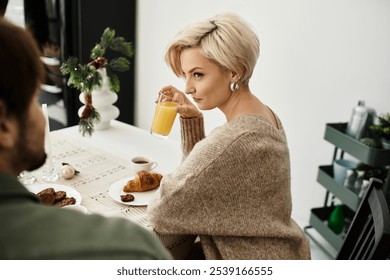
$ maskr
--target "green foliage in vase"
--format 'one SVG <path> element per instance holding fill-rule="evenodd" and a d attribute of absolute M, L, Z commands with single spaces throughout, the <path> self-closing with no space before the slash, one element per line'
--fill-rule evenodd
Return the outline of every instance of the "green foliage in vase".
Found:
<path fill-rule="evenodd" d="M 387 140 L 390 140 L 390 113 L 386 113 L 388 114 L 382 114 L 382 115 L 378 117 L 379 122 L 376 124 L 374 124 L 369 127 L 370 129 L 374 134 L 376 136 L 380 138 L 383 138 Z"/>
<path fill-rule="evenodd" d="M 65 75 L 70 75 L 67 84 L 71 87 L 79 90 L 84 93 L 85 103 L 86 106 L 80 119 L 80 130 L 83 135 L 87 134 L 92 135 L 94 128 L 94 124 L 100 121 L 99 113 L 93 108 L 91 95 L 91 91 L 101 87 L 102 83 L 102 77 L 98 70 L 105 67 L 108 78 L 110 90 L 117 93 L 120 91 L 120 82 L 118 77 L 115 72 L 123 72 L 129 70 L 130 63 L 129 59 L 133 56 L 134 52 L 132 43 L 126 41 L 124 37 L 116 36 L 115 30 L 106 27 L 101 37 L 100 42 L 95 45 L 91 51 L 90 62 L 86 64 L 81 64 L 76 57 L 69 57 L 61 66 L 61 72 Z M 120 53 L 120 56 L 111 59 L 107 59 L 108 51 Z"/>

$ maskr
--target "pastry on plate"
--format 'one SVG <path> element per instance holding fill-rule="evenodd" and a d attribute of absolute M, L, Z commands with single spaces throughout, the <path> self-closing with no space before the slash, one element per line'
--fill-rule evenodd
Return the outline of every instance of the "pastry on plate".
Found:
<path fill-rule="evenodd" d="M 124 187 L 123 186 L 123 191 L 126 192 L 142 192 L 152 190 L 156 188 L 160 185 L 161 180 L 163 176 L 161 174 L 153 172 L 145 171 L 138 171 L 134 179 L 128 181 Z"/>

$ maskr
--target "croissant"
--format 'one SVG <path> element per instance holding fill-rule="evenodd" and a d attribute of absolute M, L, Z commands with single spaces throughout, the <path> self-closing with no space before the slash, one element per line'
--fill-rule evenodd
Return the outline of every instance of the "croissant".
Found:
<path fill-rule="evenodd" d="M 138 171 L 134 179 L 127 182 L 123 189 L 124 192 L 142 192 L 154 189 L 158 187 L 162 178 L 162 174 L 154 173 L 146 171 Z"/>

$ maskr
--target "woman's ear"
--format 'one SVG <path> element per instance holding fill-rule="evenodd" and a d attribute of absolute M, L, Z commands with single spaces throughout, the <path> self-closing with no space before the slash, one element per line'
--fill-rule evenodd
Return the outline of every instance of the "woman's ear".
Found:
<path fill-rule="evenodd" d="M 232 71 L 231 74 L 231 78 L 234 82 L 235 81 L 239 79 L 239 75 L 236 71 Z"/>
<path fill-rule="evenodd" d="M 238 71 L 231 71 L 231 80 L 235 82 L 238 82 L 241 78 L 243 75 L 243 73 L 241 73 Z"/>
<path fill-rule="evenodd" d="M 16 119 L 8 114 L 7 113 L 7 109 L 3 101 L 1 99 L 0 102 L 0 148 L 12 148 L 15 144 L 17 140 L 17 123 L 18 123 Z"/>

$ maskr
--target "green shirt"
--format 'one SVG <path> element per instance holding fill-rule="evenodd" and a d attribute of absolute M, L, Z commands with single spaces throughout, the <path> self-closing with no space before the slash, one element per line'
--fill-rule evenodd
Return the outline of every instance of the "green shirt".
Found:
<path fill-rule="evenodd" d="M 41 205 L 34 195 L 29 192 L 15 177 L 0 172 L 0 259 L 113 259 L 135 259 L 139 260 L 150 259 L 170 259 L 171 257 L 155 236 L 145 229 L 123 218 L 108 218 L 98 215 L 87 215 L 54 207 Z"/>

